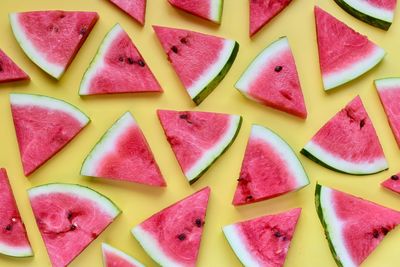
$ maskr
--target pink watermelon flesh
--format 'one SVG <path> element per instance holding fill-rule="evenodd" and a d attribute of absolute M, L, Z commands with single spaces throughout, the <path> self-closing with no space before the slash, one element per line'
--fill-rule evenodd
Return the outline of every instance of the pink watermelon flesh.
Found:
<path fill-rule="evenodd" d="M 146 4 L 146 0 L 108 0 L 114 4 L 126 13 L 133 18 L 142 25 L 144 25 L 145 21 Z"/>
<path fill-rule="evenodd" d="M 394 191 L 392 192 L 400 193 L 400 173 L 396 173 L 398 174 L 393 175 L 389 178 L 381 183 L 382 186 L 388 189 Z"/>
<path fill-rule="evenodd" d="M 182 10 L 192 14 L 211 21 L 217 22 L 212 16 L 212 0 L 195 1 L 191 0 L 168 0 L 169 3 L 174 6 Z"/>
<path fill-rule="evenodd" d="M 390 11 L 395 10 L 396 6 L 397 0 L 384 0 L 386 1 L 378 0 L 367 0 L 368 4 L 378 8 L 380 9 L 384 9 Z"/>
<path fill-rule="evenodd" d="M 0 225 L 1 229 L 0 234 L 0 248 L 2 245 L 10 247 L 15 247 L 16 250 L 23 249 L 32 250 L 27 236 L 26 230 L 17 207 L 15 199 L 13 195 L 6 171 L 3 167 L 0 170 L 0 215 L 1 213 L 0 221 Z M 0 253 L 6 253 L 4 252 L 0 250 Z M 30 256 L 29 254 L 24 256 Z"/>
<path fill-rule="evenodd" d="M 24 80 L 28 80 L 31 78 L 20 68 L 0 49 L 0 83 Z"/>
<path fill-rule="evenodd" d="M 260 29 L 277 15 L 286 7 L 290 4 L 292 0 L 250 0 L 250 35 L 251 37 L 257 33 Z"/>

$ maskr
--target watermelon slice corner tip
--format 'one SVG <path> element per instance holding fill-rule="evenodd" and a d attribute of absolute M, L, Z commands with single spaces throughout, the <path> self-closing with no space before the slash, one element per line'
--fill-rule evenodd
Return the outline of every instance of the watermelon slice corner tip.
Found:
<path fill-rule="evenodd" d="M 400 173 L 399 173 L 392 175 L 387 179 L 381 183 L 381 186 L 394 192 L 400 194 Z"/>
<path fill-rule="evenodd" d="M 135 259 L 133 257 L 110 245 L 105 243 L 102 243 L 102 247 L 103 263 L 104 267 L 144 267 L 144 265 Z"/>
<path fill-rule="evenodd" d="M 131 17 L 136 21 L 142 26 L 145 24 L 145 18 L 146 10 L 147 0 L 108 0 Z"/>
<path fill-rule="evenodd" d="M 194 15 L 210 21 L 215 23 L 220 24 L 222 16 L 224 0 L 208 0 L 198 1 L 176 0 L 167 0 L 171 5 L 184 11 Z"/>
<path fill-rule="evenodd" d="M 1 48 L 0 50 L 0 83 L 19 81 L 29 81 L 30 77 L 8 56 L 6 54 Z"/>

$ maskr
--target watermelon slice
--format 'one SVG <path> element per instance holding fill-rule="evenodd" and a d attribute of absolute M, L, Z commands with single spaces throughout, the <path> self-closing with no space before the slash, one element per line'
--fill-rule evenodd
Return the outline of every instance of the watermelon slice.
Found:
<path fill-rule="evenodd" d="M 382 60 L 385 55 L 385 51 L 367 39 L 367 37 L 355 31 L 342 22 L 320 8 L 315 6 L 315 14 L 319 55 L 319 59 L 323 82 L 325 90 L 329 90 L 346 83 L 362 75 L 377 65 Z"/>
<path fill-rule="evenodd" d="M 83 186 L 72 184 L 67 184 L 55 183 L 34 187 L 28 190 L 30 200 L 33 212 L 40 232 L 48 252 L 53 267 L 62 267 L 67 265 L 85 249 L 121 212 L 118 207 L 107 198 L 99 193 L 93 190 Z"/>
<path fill-rule="evenodd" d="M 338 266 L 359 266 L 373 251 L 380 243 L 384 237 L 400 223 L 400 212 L 393 210 L 343 192 L 339 191 L 317 184 L 315 194 L 316 209 L 327 238 L 331 252 Z"/>
<path fill-rule="evenodd" d="M 98 14 L 95 12 L 88 12 L 66 11 L 53 10 L 51 11 L 41 11 L 14 13 L 10 13 L 10 21 L 14 35 L 21 47 L 29 58 L 42 69 L 54 78 L 58 79 L 62 76 L 91 31 L 98 19 Z"/>
<path fill-rule="evenodd" d="M 25 175 L 28 176 L 48 160 L 74 138 L 91 120 L 77 108 L 68 103 L 61 100 L 45 96 L 26 94 L 10 94 L 11 109 L 22 163 Z"/>
<path fill-rule="evenodd" d="M 327 168 L 340 172 L 356 175 L 364 175 L 376 173 L 388 169 L 388 164 L 385 158 L 384 153 L 372 123 L 364 107 L 360 97 L 358 95 L 321 128 L 305 146 L 301 151 L 305 156 Z"/>
<path fill-rule="evenodd" d="M 129 15 L 142 25 L 144 25 L 145 21 L 146 5 L 146 0 L 108 0 L 112 3 Z"/>
<path fill-rule="evenodd" d="M 250 0 L 250 25 L 249 32 L 251 37 L 257 33 L 260 29 L 276 16 L 292 2 L 292 0 Z"/>
<path fill-rule="evenodd" d="M 168 58 L 192 100 L 198 105 L 209 95 L 225 76 L 231 67 L 236 57 L 240 45 L 235 41 L 191 31 L 187 30 L 170 28 L 158 26 L 153 26 L 155 32 L 163 47 Z"/>
<path fill-rule="evenodd" d="M 0 234 L 0 254 L 15 257 L 28 257 L 33 256 L 33 252 L 27 236 L 26 230 L 19 212 L 6 171 L 3 167 L 0 170 L 0 215 L 1 213 L 0 224 L 1 229 Z"/>
<path fill-rule="evenodd" d="M 289 145 L 275 133 L 268 129 L 258 125 L 253 125 L 245 153 L 236 191 L 233 200 L 233 205 L 240 205 L 257 202 L 300 189 L 309 184 L 309 180 L 301 163 Z"/>
<path fill-rule="evenodd" d="M 369 24 L 382 29 L 388 30 L 391 25 L 393 21 L 394 13 L 396 8 L 397 0 L 370 0 L 366 1 L 362 0 L 335 0 L 335 2 L 347 12 L 357 18 Z"/>
<path fill-rule="evenodd" d="M 116 24 L 105 37 L 89 67 L 86 71 L 82 80 L 79 93 L 81 95 L 105 94 L 112 93 L 147 92 L 162 92 L 162 89 L 141 55 L 127 34 L 118 23 Z"/>
<path fill-rule="evenodd" d="M 25 80 L 29 80 L 30 78 L 22 69 L 18 67 L 16 63 L 14 63 L 0 48 L 0 83 L 18 81 Z"/>
<path fill-rule="evenodd" d="M 383 79 L 375 80 L 375 85 L 379 95 L 381 102 L 383 106 L 388 119 L 389 123 L 398 145 L 400 148 L 400 107 L 397 105 L 400 101 L 400 78 L 387 78 Z"/>
<path fill-rule="evenodd" d="M 223 229 L 224 234 L 233 250 L 244 266 L 269 266 L 274 267 L 283 266 L 290 246 L 301 211 L 300 207 L 281 213 L 272 215 L 268 215 L 226 226 Z"/>
<path fill-rule="evenodd" d="M 247 68 L 235 85 L 240 92 L 247 97 L 263 104 L 299 117 L 305 119 L 307 116 L 307 112 L 293 55 L 287 37 L 282 37 L 271 44 L 260 53 Z"/>
<path fill-rule="evenodd" d="M 145 266 L 132 257 L 125 253 L 105 243 L 102 243 L 102 250 L 104 267 L 143 267 Z"/>
<path fill-rule="evenodd" d="M 165 182 L 148 144 L 141 130 L 131 113 L 127 112 L 117 120 L 94 147 L 85 160 L 82 166 L 81 175 L 96 177 L 101 177 L 140 183 L 155 186 L 166 186 Z"/>
<path fill-rule="evenodd" d="M 132 233 L 144 249 L 156 262 L 162 266 L 195 266 L 198 256 L 203 229 L 205 222 L 206 211 L 210 192 L 210 188 L 206 187 L 199 191 L 172 205 L 153 215 L 143 222 L 132 229 Z"/>
<path fill-rule="evenodd" d="M 222 15 L 223 7 L 223 0 L 205 0 L 201 1 L 185 0 L 167 0 L 171 5 L 180 9 L 187 12 L 205 19 L 216 23 L 220 24 Z"/>
<path fill-rule="evenodd" d="M 182 170 L 191 185 L 210 167 L 214 161 L 226 151 L 236 138 L 240 128 L 242 120 L 242 116 L 208 112 L 158 110 L 157 113 L 167 138 Z"/>
<path fill-rule="evenodd" d="M 389 178 L 381 183 L 382 186 L 394 192 L 399 193 L 400 193 L 400 173 L 396 173 L 398 174 L 393 175 Z"/>

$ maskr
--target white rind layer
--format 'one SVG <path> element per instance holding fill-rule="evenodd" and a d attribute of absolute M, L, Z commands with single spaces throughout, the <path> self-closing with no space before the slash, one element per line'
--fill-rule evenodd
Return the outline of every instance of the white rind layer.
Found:
<path fill-rule="evenodd" d="M 391 77 L 393 78 L 386 78 L 375 80 L 375 85 L 378 91 L 393 90 L 399 90 L 400 88 L 400 78 L 396 77 Z"/>
<path fill-rule="evenodd" d="M 212 163 L 215 159 L 221 155 L 221 154 L 232 141 L 236 134 L 241 121 L 241 116 L 237 115 L 230 115 L 230 123 L 228 128 L 224 136 L 220 139 L 218 143 L 208 150 L 204 152 L 200 159 L 192 166 L 189 170 L 185 171 L 185 175 L 189 181 L 190 181 L 198 177 L 198 175 Z"/>
<path fill-rule="evenodd" d="M 131 230 L 131 231 L 134 236 L 143 248 L 148 254 L 150 256 L 160 265 L 164 267 L 185 267 L 185 265 L 183 265 L 173 259 L 164 253 L 163 250 L 158 243 L 156 239 L 139 225 L 135 227 Z"/>
<path fill-rule="evenodd" d="M 134 266 L 141 267 L 145 267 L 144 265 L 132 257 L 125 253 L 105 243 L 102 243 L 103 260 L 104 266 L 104 267 L 108 267 L 106 265 L 106 260 L 105 253 L 108 252 L 116 255 L 126 261 L 130 263 Z"/>
<path fill-rule="evenodd" d="M 319 160 L 325 164 L 333 168 L 346 173 L 360 175 L 375 173 L 384 170 L 388 168 L 388 163 L 384 157 L 376 159 L 372 162 L 364 162 L 356 163 L 345 160 L 334 155 L 320 146 L 316 144 L 312 141 L 311 141 L 305 145 L 304 150 L 305 150 Z"/>
<path fill-rule="evenodd" d="M 15 246 L 10 246 L 6 244 L 0 242 L 0 254 L 3 254 L 8 256 L 17 257 L 29 257 L 34 255 L 31 247 L 29 246 L 20 247 L 22 246 L 17 247 Z"/>
<path fill-rule="evenodd" d="M 224 67 L 227 63 L 231 56 L 235 46 L 236 42 L 232 40 L 224 40 L 224 44 L 222 49 L 220 52 L 219 57 L 214 64 L 213 64 L 206 70 L 204 72 L 191 86 L 186 88 L 189 95 L 193 99 L 202 92 L 205 87 L 213 80 L 214 80 Z"/>
<path fill-rule="evenodd" d="M 14 93 L 10 95 L 10 102 L 12 106 L 35 106 L 40 107 L 46 109 L 52 109 L 52 110 L 64 112 L 78 120 L 82 126 L 88 124 L 90 120 L 87 116 L 76 107 L 62 100 L 50 97 L 40 95 L 26 94 L 22 94 Z"/>
<path fill-rule="evenodd" d="M 372 17 L 391 23 L 393 20 L 394 15 L 394 11 L 388 10 L 383 8 L 379 8 L 368 3 L 370 2 L 363 0 L 341 0 L 351 7 L 360 12 Z"/>
<path fill-rule="evenodd" d="M 210 2 L 211 8 L 210 13 L 210 17 L 212 21 L 219 23 L 221 18 L 221 11 L 223 3 L 222 0 L 211 0 Z"/>
<path fill-rule="evenodd" d="M 97 177 L 97 169 L 103 157 L 108 154 L 114 150 L 119 139 L 121 135 L 123 135 L 129 127 L 137 126 L 137 124 L 134 118 L 130 112 L 126 112 L 113 124 L 101 138 L 99 142 L 93 148 L 86 158 L 82 166 L 80 174 L 86 176 L 90 176 Z"/>
<path fill-rule="evenodd" d="M 25 53 L 33 62 L 50 75 L 55 78 L 59 79 L 65 71 L 65 67 L 61 65 L 50 62 L 46 60 L 46 56 L 36 49 L 34 45 L 26 35 L 24 29 L 20 25 L 18 19 L 19 13 L 10 13 L 9 16 L 10 22 L 14 35 L 22 49 L 23 49 Z"/>

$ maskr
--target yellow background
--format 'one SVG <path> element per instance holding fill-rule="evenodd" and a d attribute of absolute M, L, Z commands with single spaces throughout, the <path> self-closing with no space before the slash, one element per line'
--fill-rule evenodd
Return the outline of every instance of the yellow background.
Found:
<path fill-rule="evenodd" d="M 303 211 L 287 257 L 286 266 L 328 267 L 335 266 L 314 207 L 314 189 L 316 181 L 360 196 L 393 208 L 399 208 L 400 196 L 382 189 L 379 183 L 400 169 L 399 152 L 372 82 L 376 78 L 399 75 L 400 54 L 399 49 L 400 13 L 388 32 L 370 26 L 352 17 L 335 4 L 333 0 L 296 0 L 283 12 L 265 27 L 251 41 L 248 36 L 248 0 L 225 0 L 222 23 L 218 26 L 177 10 L 170 6 L 166 0 L 148 0 L 146 25 L 142 28 L 130 18 L 105 0 L 68 1 L 40 0 L 1 1 L 0 16 L 1 48 L 32 77 L 31 83 L 11 83 L 0 86 L 0 165 L 6 168 L 35 254 L 34 258 L 16 259 L 0 256 L 0 266 L 49 266 L 49 260 L 30 207 L 26 191 L 30 187 L 52 182 L 66 182 L 86 185 L 110 197 L 122 209 L 123 214 L 80 255 L 72 262 L 71 266 L 101 266 L 101 242 L 106 242 L 132 255 L 145 264 L 151 266 L 156 265 L 145 253 L 129 232 L 131 228 L 159 210 L 207 185 L 211 186 L 212 192 L 197 266 L 241 266 L 222 235 L 221 227 L 234 222 L 272 213 L 280 212 L 296 207 L 302 207 Z M 302 147 L 322 125 L 357 94 L 361 96 L 375 126 L 390 165 L 389 171 L 370 176 L 358 177 L 335 173 L 322 167 L 299 155 L 312 183 L 303 190 L 256 204 L 235 208 L 231 204 L 251 124 L 256 123 L 269 127 L 281 135 L 298 152 Z M 43 94 L 63 99 L 81 108 L 93 121 L 71 143 L 28 178 L 23 175 L 7 94 L 12 92 Z M 48 9 L 83 10 L 99 12 L 100 18 L 87 40 L 60 81 L 54 80 L 32 63 L 19 47 L 12 33 L 8 19 L 8 12 Z M 155 113 L 156 108 L 187 110 L 200 110 L 241 114 L 244 120 L 240 133 L 232 146 L 193 186 L 189 186 L 165 138 Z M 211 95 L 198 108 L 192 103 L 169 63 L 151 27 L 152 24 L 179 27 L 235 39 L 240 43 L 239 54 L 229 73 Z M 127 109 L 133 113 L 145 134 L 168 184 L 168 188 L 160 189 L 134 184 L 81 177 L 79 172 L 82 161 L 101 135 Z M 80 98 L 78 92 L 81 77 L 106 33 L 117 21 L 128 32 L 164 89 L 164 94 L 138 94 Z M 387 50 L 387 56 L 379 66 L 362 77 L 329 93 L 323 92 L 319 69 L 313 10 L 315 3 L 368 37 Z M 282 35 L 288 36 L 296 61 L 309 114 L 306 121 L 260 105 L 244 98 L 233 86 L 250 61 L 267 45 Z M 400 228 L 390 233 L 363 266 L 398 266 L 400 261 L 399 244 Z"/>

